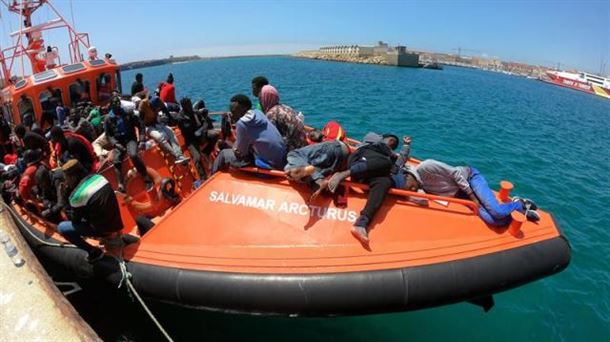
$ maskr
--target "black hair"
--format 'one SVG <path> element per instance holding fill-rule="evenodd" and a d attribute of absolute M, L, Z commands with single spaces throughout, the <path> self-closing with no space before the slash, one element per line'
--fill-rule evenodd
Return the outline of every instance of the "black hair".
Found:
<path fill-rule="evenodd" d="M 136 79 L 141 78 L 144 76 L 140 73 L 137 73 L 135 76 Z"/>
<path fill-rule="evenodd" d="M 64 136 L 64 132 L 62 128 L 58 126 L 53 126 L 50 131 L 50 137 L 53 139 L 58 139 L 63 136 Z"/>
<path fill-rule="evenodd" d="M 252 103 L 248 96 L 241 94 L 237 94 L 231 98 L 230 102 L 237 102 L 240 106 L 244 107 L 248 110 L 252 109 Z"/>
<path fill-rule="evenodd" d="M 251 83 L 256 85 L 257 87 L 261 88 L 264 86 L 269 84 L 269 83 L 268 79 L 264 76 L 258 76 L 254 78 L 253 78 L 251 82 Z"/>
<path fill-rule="evenodd" d="M 396 142 L 396 146 L 392 148 L 394 149 L 398 147 L 399 143 L 400 140 L 399 140 L 398 136 L 397 136 L 393 134 L 384 134 L 381 136 L 385 139 L 386 138 L 394 138 Z"/>
<path fill-rule="evenodd" d="M 25 125 L 21 124 L 18 124 L 14 129 L 15 134 L 19 137 L 23 137 L 24 136 L 26 132 L 26 128 Z"/>

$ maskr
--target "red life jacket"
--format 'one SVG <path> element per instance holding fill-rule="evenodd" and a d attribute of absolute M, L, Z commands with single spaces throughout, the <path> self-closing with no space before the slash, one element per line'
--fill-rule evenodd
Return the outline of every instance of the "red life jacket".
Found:
<path fill-rule="evenodd" d="M 323 141 L 333 141 L 331 140 L 344 141 L 347 136 L 346 132 L 342 126 L 338 122 L 334 121 L 329 121 L 323 128 L 322 132 L 324 136 Z"/>

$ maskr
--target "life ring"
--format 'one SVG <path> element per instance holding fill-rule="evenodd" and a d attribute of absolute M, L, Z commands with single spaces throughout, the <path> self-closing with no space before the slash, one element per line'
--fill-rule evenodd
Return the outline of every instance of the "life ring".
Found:
<path fill-rule="evenodd" d="M 151 191 L 134 191 L 134 186 L 133 181 L 138 178 L 143 179 L 135 169 L 130 169 L 127 173 L 125 183 L 125 188 L 127 195 L 124 200 L 128 207 L 138 215 L 156 215 L 165 210 L 175 203 L 177 196 L 175 193 L 175 183 L 170 179 L 161 177 L 155 169 L 148 167 L 146 169 L 148 176 L 152 179 L 154 186 Z M 144 193 L 145 198 L 141 200 L 136 200 L 133 198 L 143 198 L 142 193 Z"/>

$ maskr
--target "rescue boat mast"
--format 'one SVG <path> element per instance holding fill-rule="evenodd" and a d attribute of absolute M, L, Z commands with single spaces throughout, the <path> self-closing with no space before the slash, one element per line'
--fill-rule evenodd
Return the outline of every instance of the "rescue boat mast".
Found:
<path fill-rule="evenodd" d="M 54 50 L 48 52 L 41 32 L 56 29 L 64 29 L 68 31 L 69 37 L 68 49 L 70 56 L 70 65 L 84 60 L 81 51 L 81 47 L 86 50 L 90 48 L 89 34 L 77 32 L 54 7 L 50 0 L 4 0 L 0 0 L 3 6 L 20 17 L 20 27 L 18 31 L 11 32 L 10 36 L 13 40 L 12 46 L 0 49 L 0 62 L 2 69 L 2 76 L 4 85 L 12 81 L 12 69 L 19 60 L 21 77 L 25 77 L 25 57 L 29 60 L 33 75 L 61 65 L 58 51 Z M 32 24 L 32 14 L 46 4 L 56 18 L 36 25 Z M 48 63 L 54 59 L 57 59 L 56 63 Z"/>

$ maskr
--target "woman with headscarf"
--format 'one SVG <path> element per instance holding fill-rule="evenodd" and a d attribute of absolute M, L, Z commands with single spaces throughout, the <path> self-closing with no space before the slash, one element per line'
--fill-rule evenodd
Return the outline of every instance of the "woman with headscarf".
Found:
<path fill-rule="evenodd" d="M 268 119 L 275 125 L 283 138 L 288 151 L 290 151 L 307 145 L 305 128 L 303 122 L 299 117 L 299 113 L 287 105 L 279 103 L 279 95 L 276 89 L 270 85 L 264 85 L 261 90 L 259 96 L 261 106 Z"/>

